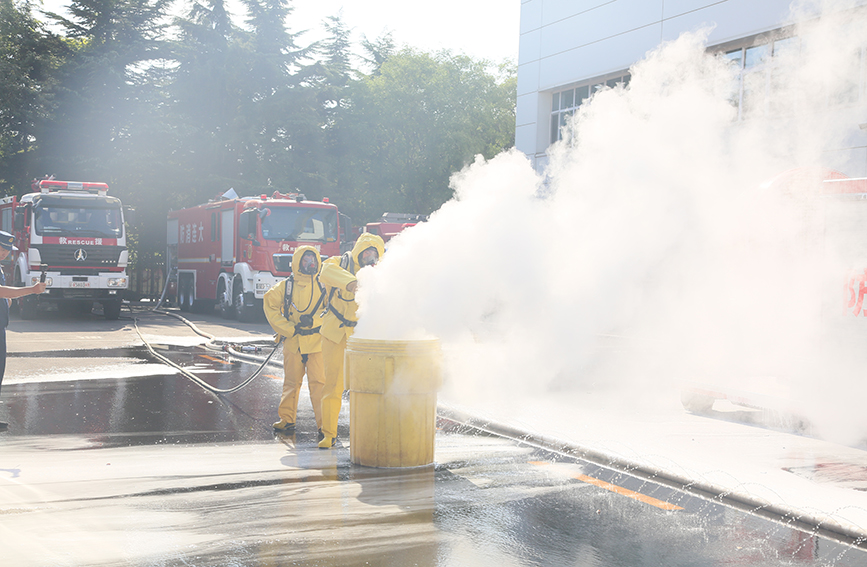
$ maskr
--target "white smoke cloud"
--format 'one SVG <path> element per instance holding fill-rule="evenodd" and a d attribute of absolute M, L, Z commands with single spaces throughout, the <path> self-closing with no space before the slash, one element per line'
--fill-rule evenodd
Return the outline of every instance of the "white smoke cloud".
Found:
<path fill-rule="evenodd" d="M 454 198 L 422 224 L 393 239 L 380 266 L 359 272 L 360 337 L 392 339 L 439 336 L 448 357 L 446 395 L 471 404 L 476 395 L 519 403 L 530 395 L 580 396 L 581 391 L 603 388 L 633 394 L 640 400 L 671 399 L 681 380 L 776 391 L 804 408 L 825 435 L 850 440 L 867 437 L 867 414 L 846 400 L 865 399 L 864 361 L 839 339 L 841 328 L 867 327 L 867 319 L 841 316 L 843 275 L 850 268 L 867 268 L 867 248 L 860 258 L 843 257 L 822 224 L 825 213 L 815 180 L 781 189 L 759 187 L 762 182 L 793 167 L 840 167 L 837 151 L 857 132 L 857 116 L 840 101 L 852 96 L 853 61 L 862 48 L 864 22 L 852 12 L 827 4 L 800 4 L 793 12 L 800 46 L 777 54 L 764 73 L 746 76 L 771 94 L 745 106 L 748 118 L 736 120 L 737 73 L 728 60 L 706 52 L 706 32 L 690 33 L 661 46 L 632 68 L 629 87 L 602 90 L 580 109 L 565 140 L 552 149 L 544 179 L 521 153 L 511 150 L 485 163 L 481 158 L 453 178 Z"/>

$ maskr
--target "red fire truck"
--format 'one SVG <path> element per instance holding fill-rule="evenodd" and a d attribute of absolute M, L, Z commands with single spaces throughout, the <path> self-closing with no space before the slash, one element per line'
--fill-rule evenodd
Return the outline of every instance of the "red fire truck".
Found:
<path fill-rule="evenodd" d="M 167 249 L 168 273 L 177 270 L 177 301 L 182 311 L 203 310 L 219 306 L 222 317 L 250 321 L 262 312 L 262 299 L 266 291 L 290 274 L 292 254 L 300 245 L 312 245 L 318 249 L 323 258 L 340 254 L 343 227 L 349 219 L 339 214 L 336 206 L 325 199 L 321 202 L 309 201 L 303 194 L 274 192 L 271 196 L 220 198 L 205 204 L 168 213 Z"/>
<path fill-rule="evenodd" d="M 382 216 L 379 222 L 366 223 L 364 231 L 369 233 L 376 234 L 382 237 L 385 243 L 402 231 L 419 223 L 427 220 L 427 216 L 418 214 L 392 213 L 385 212 Z"/>
<path fill-rule="evenodd" d="M 102 304 L 105 317 L 111 320 L 119 318 L 123 298 L 129 282 L 126 271 L 128 260 L 123 207 L 120 199 L 106 195 L 109 187 L 104 183 L 60 181 L 49 178 L 32 182 L 32 192 L 21 197 L 13 196 L 0 199 L 0 229 L 14 234 L 18 251 L 10 256 L 11 263 L 4 267 L 8 284 L 18 286 L 31 285 L 38 281 L 44 271 L 48 288 L 45 294 L 27 296 L 16 301 L 22 318 L 33 318 L 39 303 L 48 302 L 77 306 L 89 312 L 95 301 Z"/>

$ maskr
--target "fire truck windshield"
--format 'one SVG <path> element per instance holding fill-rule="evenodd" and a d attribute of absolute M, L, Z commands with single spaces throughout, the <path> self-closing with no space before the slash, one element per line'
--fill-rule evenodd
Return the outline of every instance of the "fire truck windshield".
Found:
<path fill-rule="evenodd" d="M 335 210 L 330 208 L 271 206 L 270 211 L 262 220 L 262 237 L 268 240 L 283 241 L 296 241 L 333 242 L 337 240 L 337 215 Z"/>
<path fill-rule="evenodd" d="M 120 201 L 114 199 L 104 200 L 73 198 L 53 199 L 41 199 L 35 202 L 33 210 L 34 228 L 37 235 L 44 236 L 84 236 L 110 238 L 121 238 L 123 233 L 123 226 Z"/>

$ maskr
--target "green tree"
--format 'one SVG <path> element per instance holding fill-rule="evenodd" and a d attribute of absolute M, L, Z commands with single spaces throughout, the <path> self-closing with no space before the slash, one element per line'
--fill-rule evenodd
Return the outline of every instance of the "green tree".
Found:
<path fill-rule="evenodd" d="M 257 193 L 275 188 L 283 190 L 298 186 L 309 166 L 302 156 L 310 144 L 309 137 L 321 136 L 315 111 L 315 100 L 304 84 L 305 68 L 302 64 L 311 51 L 297 46 L 297 34 L 292 34 L 284 22 L 292 13 L 287 0 L 245 0 L 247 28 L 243 29 L 233 25 L 226 15 L 222 0 L 211 0 L 208 6 L 198 5 L 189 18 L 179 21 L 181 37 L 177 50 L 178 69 L 172 87 L 173 111 L 184 129 L 180 136 L 178 151 L 194 174 L 187 188 L 188 205 L 232 188 L 242 195 Z"/>
<path fill-rule="evenodd" d="M 165 26 L 163 20 L 168 0 L 73 0 L 69 7 L 70 18 L 49 12 L 48 17 L 64 29 L 68 54 L 58 71 L 56 87 L 53 92 L 56 107 L 53 117 L 43 125 L 38 134 L 40 150 L 39 170 L 72 178 L 113 182 L 126 167 L 125 158 L 118 153 L 118 143 L 130 136 L 137 118 L 142 109 L 139 103 L 142 99 L 139 90 L 149 84 L 149 62 L 164 56 L 164 43 L 160 40 Z"/>
<path fill-rule="evenodd" d="M 321 44 L 319 51 L 323 58 L 322 64 L 326 84 L 339 88 L 348 85 L 353 73 L 351 62 L 351 43 L 350 34 L 351 30 L 347 28 L 340 15 L 327 17 L 323 25 L 329 36 Z M 331 100 L 337 101 L 343 97 L 335 96 Z"/>
<path fill-rule="evenodd" d="M 324 196 L 340 199 L 339 187 L 334 185 L 335 165 L 345 158 L 345 150 L 341 147 L 339 131 L 335 126 L 348 108 L 350 87 L 356 72 L 352 66 L 350 30 L 345 25 L 340 15 L 327 18 L 322 24 L 328 35 L 315 46 L 319 61 L 310 68 L 309 84 L 316 92 L 316 105 L 315 110 L 318 116 L 318 128 L 322 135 L 313 148 L 311 159 L 316 162 L 317 177 L 311 180 L 316 187 L 309 187 L 308 192 L 318 197 Z"/>
<path fill-rule="evenodd" d="M 515 75 L 511 68 L 503 67 L 493 74 L 488 62 L 446 52 L 431 54 L 405 49 L 384 60 L 376 73 L 357 81 L 351 88 L 351 107 L 337 127 L 347 154 L 337 174 L 337 185 L 344 188 L 343 200 L 349 213 L 359 222 L 373 220 L 386 211 L 429 214 L 450 198 L 449 178 L 480 154 L 489 158 L 514 144 L 515 104 Z"/>
<path fill-rule="evenodd" d="M 247 150 L 246 175 L 256 193 L 269 192 L 275 189 L 285 192 L 297 189 L 310 194 L 318 194 L 323 131 L 316 96 L 322 68 L 315 62 L 318 45 L 298 46 L 299 34 L 290 32 L 286 23 L 293 11 L 287 0 L 245 0 L 251 15 L 248 22 L 253 34 L 253 69 L 257 70 L 249 82 L 256 87 L 250 107 L 250 127 Z"/>
<path fill-rule="evenodd" d="M 247 39 L 243 30 L 234 25 L 223 0 L 209 0 L 205 3 L 194 2 L 187 17 L 176 21 L 181 36 L 173 48 L 172 57 L 177 66 L 168 87 L 170 106 L 166 109 L 176 122 L 173 150 L 179 171 L 175 172 L 175 191 L 170 203 L 174 208 L 195 204 L 201 200 L 219 193 L 240 182 L 237 156 L 240 113 L 244 105 L 244 75 L 249 62 L 246 57 L 244 45 Z"/>
<path fill-rule="evenodd" d="M 4 77 L 0 84 L 0 190 L 4 194 L 15 193 L 15 187 L 25 187 L 34 173 L 30 171 L 29 160 L 36 146 L 37 123 L 45 120 L 52 110 L 51 90 L 54 83 L 54 73 L 61 60 L 63 48 L 60 38 L 46 31 L 41 23 L 32 17 L 32 4 L 28 1 L 0 0 L 0 77 Z"/>
<path fill-rule="evenodd" d="M 391 33 L 385 33 L 374 40 L 370 40 L 365 37 L 362 41 L 361 45 L 365 53 L 363 58 L 366 63 L 372 67 L 371 75 L 376 76 L 380 74 L 380 70 L 385 61 L 394 54 L 396 50 L 396 46 Z"/>

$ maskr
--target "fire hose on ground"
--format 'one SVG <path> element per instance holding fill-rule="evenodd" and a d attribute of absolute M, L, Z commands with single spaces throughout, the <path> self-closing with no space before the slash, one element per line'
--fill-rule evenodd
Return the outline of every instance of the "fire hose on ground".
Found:
<path fill-rule="evenodd" d="M 217 388 L 167 358 L 156 352 L 149 342 L 143 336 L 138 326 L 138 320 L 135 316 L 133 319 L 136 332 L 151 355 L 162 362 L 176 369 L 183 375 L 201 387 L 215 394 L 221 395 L 235 392 L 249 385 L 254 379 L 260 375 L 265 366 L 269 364 L 275 353 L 279 351 L 286 337 L 281 337 L 272 350 L 264 359 L 243 353 L 229 345 L 217 345 L 217 338 L 199 329 L 190 321 L 179 315 L 159 309 L 165 297 L 169 282 L 171 278 L 167 278 L 162 294 L 158 303 L 151 311 L 165 315 L 175 317 L 190 327 L 197 334 L 210 340 L 203 347 L 215 351 L 226 352 L 230 355 L 241 360 L 260 363 L 253 374 L 234 387 L 226 389 Z M 282 366 L 282 361 L 274 363 Z"/>
<path fill-rule="evenodd" d="M 251 376 L 232 388 L 224 389 L 216 388 L 189 371 L 156 352 L 150 344 L 142 335 L 139 329 L 137 318 L 134 318 L 134 323 L 137 334 L 147 349 L 153 357 L 174 368 L 182 374 L 203 388 L 216 394 L 228 394 L 239 390 L 251 383 L 254 379 L 260 375 L 265 366 L 269 364 L 275 353 L 279 350 L 282 345 L 283 339 L 282 337 L 265 359 L 261 360 L 260 364 Z M 240 359 L 249 361 L 251 360 L 260 361 L 259 357 L 253 357 L 239 352 L 233 348 L 224 349 L 221 347 L 205 346 L 211 350 L 226 352 L 235 357 Z M 178 317 L 177 315 L 166 312 L 161 312 L 164 314 Z M 180 318 L 189 324 L 190 323 L 182 318 Z"/>

